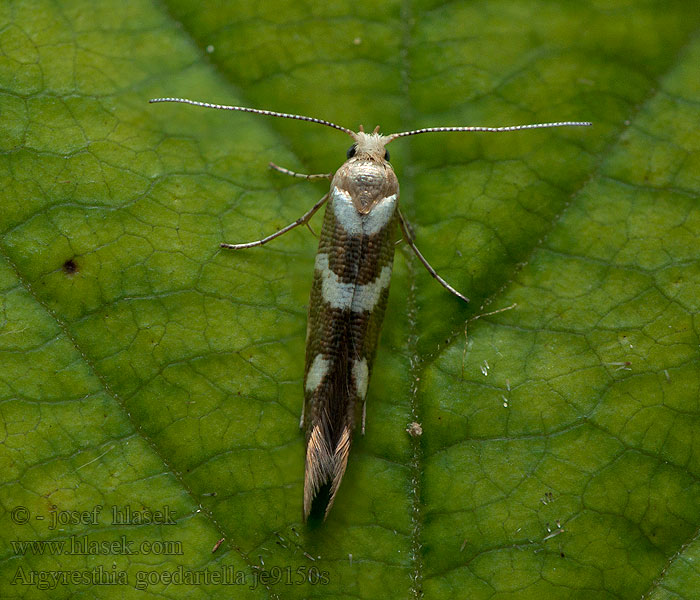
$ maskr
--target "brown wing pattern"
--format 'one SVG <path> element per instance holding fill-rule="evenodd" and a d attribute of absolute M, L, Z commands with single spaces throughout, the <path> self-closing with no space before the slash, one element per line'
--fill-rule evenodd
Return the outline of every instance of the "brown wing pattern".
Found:
<path fill-rule="evenodd" d="M 347 465 L 352 435 L 365 395 L 387 302 L 397 223 L 396 213 L 381 227 L 374 227 L 371 234 L 348 233 L 349 227 L 338 219 L 333 203 L 343 200 L 331 194 L 324 219 L 319 246 L 309 308 L 306 355 L 304 424 L 307 438 L 306 468 L 304 490 L 304 517 L 308 516 L 317 497 L 325 516 L 330 510 Z M 359 215 L 363 223 L 371 217 Z"/>

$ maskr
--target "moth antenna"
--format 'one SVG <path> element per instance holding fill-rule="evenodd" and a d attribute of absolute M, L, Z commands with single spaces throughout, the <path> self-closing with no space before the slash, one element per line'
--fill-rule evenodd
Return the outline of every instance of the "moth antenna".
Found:
<path fill-rule="evenodd" d="M 425 133 L 438 132 L 506 132 L 530 129 L 535 129 L 559 127 L 570 126 L 591 126 L 593 122 L 581 121 L 566 121 L 562 122 L 557 122 L 530 124 L 498 127 L 476 126 L 436 127 L 431 127 L 391 134 L 387 136 L 388 140 L 387 143 L 397 138 Z"/>
<path fill-rule="evenodd" d="M 351 130 L 326 120 L 307 116 L 284 113 L 268 110 L 237 106 L 224 105 L 205 102 L 192 100 L 184 98 L 166 98 L 160 98 L 150 99 L 149 103 L 171 102 L 187 104 L 208 108 L 246 112 L 263 115 L 291 119 L 316 123 L 340 130 L 354 137 L 355 133 Z"/>

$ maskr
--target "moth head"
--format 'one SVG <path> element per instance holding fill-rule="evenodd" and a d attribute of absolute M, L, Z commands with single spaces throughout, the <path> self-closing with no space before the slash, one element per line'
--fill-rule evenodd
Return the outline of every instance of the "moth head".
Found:
<path fill-rule="evenodd" d="M 378 125 L 372 133 L 365 133 L 361 124 L 358 132 L 352 132 L 351 135 L 355 141 L 351 147 L 347 150 L 347 158 L 350 159 L 354 157 L 361 159 L 371 160 L 379 162 L 389 162 L 390 158 L 389 153 L 385 146 L 392 138 L 378 133 L 379 127 Z"/>

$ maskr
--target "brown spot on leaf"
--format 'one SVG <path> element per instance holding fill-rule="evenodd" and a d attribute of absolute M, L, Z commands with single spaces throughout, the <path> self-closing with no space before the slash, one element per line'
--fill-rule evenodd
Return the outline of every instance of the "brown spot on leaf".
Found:
<path fill-rule="evenodd" d="M 76 262 L 72 258 L 65 261 L 62 268 L 65 273 L 69 275 L 75 274 L 78 270 L 78 266 Z"/>

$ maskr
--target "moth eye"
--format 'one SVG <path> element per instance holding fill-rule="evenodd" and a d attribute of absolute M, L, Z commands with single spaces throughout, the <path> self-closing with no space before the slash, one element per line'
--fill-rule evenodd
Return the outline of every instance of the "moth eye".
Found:
<path fill-rule="evenodd" d="M 387 161 L 391 160 L 390 159 L 390 156 L 389 151 L 385 149 L 384 159 Z"/>
<path fill-rule="evenodd" d="M 355 155 L 357 147 L 357 144 L 353 144 L 348 150 L 346 154 L 347 158 L 349 159 L 353 157 Z"/>

